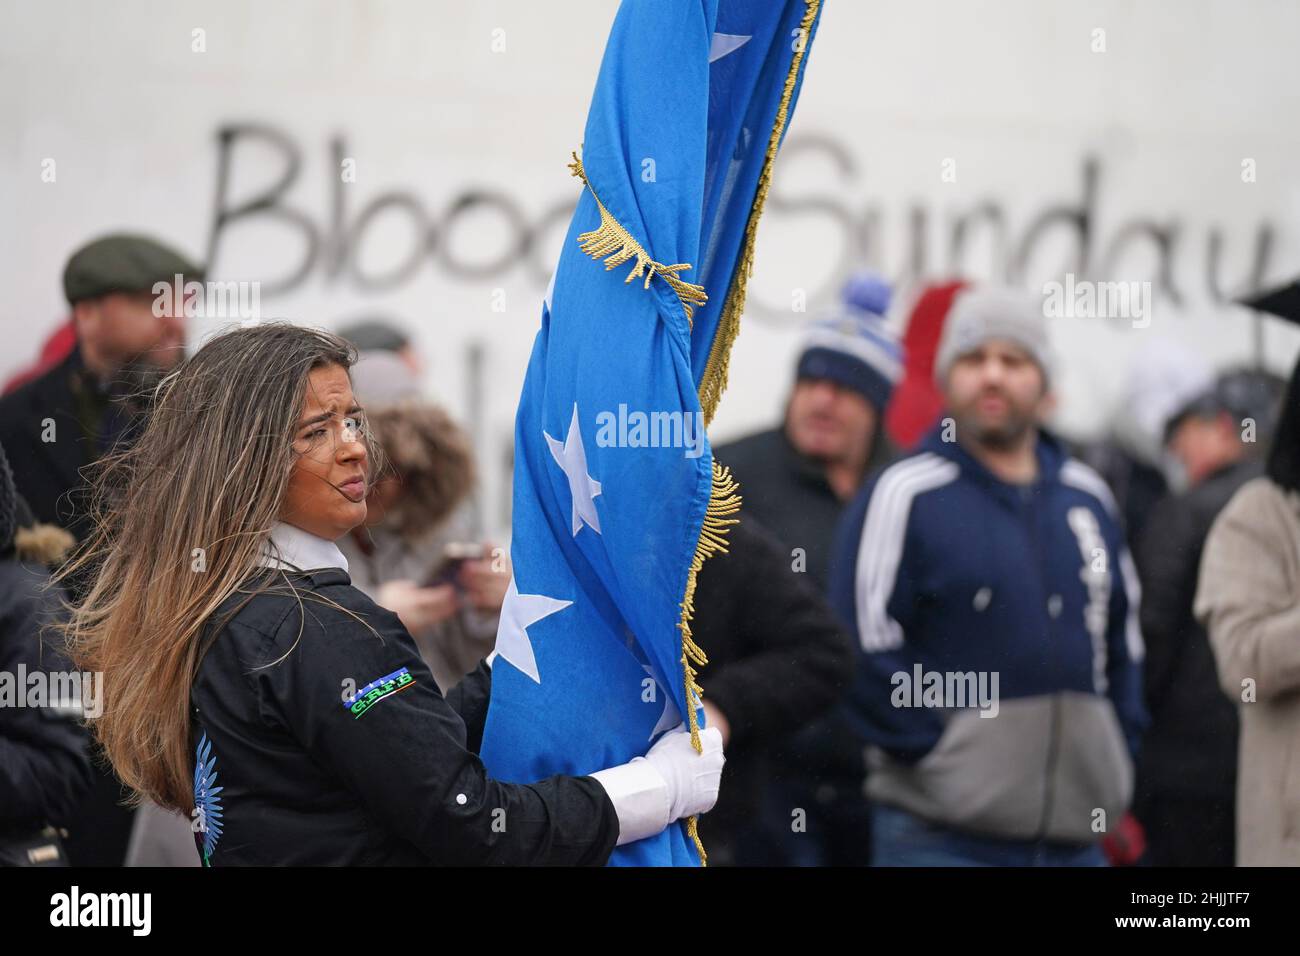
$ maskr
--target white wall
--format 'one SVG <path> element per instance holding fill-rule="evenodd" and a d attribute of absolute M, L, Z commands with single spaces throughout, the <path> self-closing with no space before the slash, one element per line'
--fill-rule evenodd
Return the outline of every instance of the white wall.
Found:
<path fill-rule="evenodd" d="M 581 137 L 585 111 L 615 4 L 612 0 L 433 2 L 429 0 L 174 0 L 170 3 L 0 0 L 0 376 L 25 363 L 63 313 L 59 274 L 71 248 L 105 230 L 128 228 L 160 234 L 200 258 L 206 256 L 215 213 L 219 127 L 234 123 L 273 127 L 299 151 L 302 167 L 279 203 L 306 216 L 323 245 L 307 276 L 289 292 L 263 295 L 262 313 L 333 325 L 362 314 L 389 314 L 407 323 L 433 362 L 432 391 L 461 416 L 480 415 L 489 499 L 503 488 L 492 466 L 507 454 L 512 417 L 546 279 L 568 217 L 537 233 L 536 223 L 579 193 L 564 164 Z M 1168 268 L 1184 300 L 1177 306 L 1157 288 L 1154 322 L 1145 330 L 1102 319 L 1057 321 L 1053 335 L 1067 358 L 1061 424 L 1074 431 L 1096 430 L 1123 383 L 1127 355 L 1161 336 L 1177 337 L 1222 364 L 1251 356 L 1251 324 L 1242 310 L 1216 305 L 1207 288 L 1207 247 L 1212 229 L 1223 232 L 1222 284 L 1230 294 L 1248 286 L 1256 230 L 1267 224 L 1275 233 L 1266 282 L 1300 273 L 1300 72 L 1294 53 L 1300 6 L 1287 0 L 1150 0 L 1144 3 L 933 0 L 828 0 L 775 193 L 798 206 L 770 206 L 763 222 L 749 312 L 733 358 L 732 384 L 714 428 L 715 441 L 765 423 L 779 412 L 803 314 L 791 311 L 797 289 L 823 303 L 848 264 L 872 263 L 899 277 L 908 273 L 911 209 L 924 210 L 927 272 L 948 274 L 948 238 L 956 218 L 988 201 L 1000 208 L 1013 246 L 1048 207 L 1083 202 L 1085 158 L 1097 162 L 1091 262 L 1096 271 L 1124 225 L 1147 219 L 1174 237 Z M 331 203 L 341 195 L 350 229 L 361 209 L 392 190 L 413 198 L 435 239 L 411 278 L 378 292 L 361 288 L 345 269 L 331 276 Z M 263 215 L 234 222 L 223 231 L 212 278 L 276 282 L 304 261 L 302 229 Z M 373 273 L 396 268 L 413 249 L 410 213 L 389 210 L 348 246 L 359 267 Z M 495 210 L 459 216 L 450 240 L 442 233 L 452 203 L 483 190 L 517 210 L 537 247 L 486 276 L 465 277 L 462 265 L 499 260 L 522 233 Z M 234 203 L 267 189 L 284 169 L 284 154 L 246 137 L 232 152 L 230 194 Z M 1074 245 L 1059 227 L 1035 245 L 1023 281 L 1036 286 L 1070 266 Z M 1098 278 L 1152 279 L 1159 262 L 1150 243 L 1138 240 Z M 982 277 L 1003 270 L 988 233 L 976 231 L 964 270 Z M 1270 366 L 1289 367 L 1300 342 L 1289 329 L 1269 326 L 1264 344 Z M 486 349 L 482 399 L 469 398 L 465 353 L 476 342 Z M 330 137 L 356 162 L 356 183 L 341 184 Z M 868 220 L 879 224 L 864 251 L 859 235 Z M 956 182 L 940 179 L 944 159 L 955 161 Z M 1256 182 L 1241 181 L 1246 158 L 1255 160 Z M 44 160 L 55 160 L 56 181 L 41 181 Z M 206 52 L 192 50 L 195 29 L 205 30 Z M 1105 30 L 1105 52 L 1092 52 L 1095 29 Z"/>

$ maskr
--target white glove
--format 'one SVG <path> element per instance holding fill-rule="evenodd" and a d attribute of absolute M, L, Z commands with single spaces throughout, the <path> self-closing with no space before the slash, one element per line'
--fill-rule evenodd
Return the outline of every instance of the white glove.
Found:
<path fill-rule="evenodd" d="M 722 769 L 725 762 L 720 731 L 714 726 L 700 732 L 702 753 L 697 753 L 683 724 L 661 736 L 645 757 L 638 757 L 627 763 L 590 774 L 604 787 L 615 808 L 620 826 L 617 846 L 656 835 L 675 820 L 706 812 L 715 805 L 718 794 Z"/>
<path fill-rule="evenodd" d="M 670 801 L 669 822 L 709 811 L 715 805 L 719 792 L 720 778 L 725 759 L 720 731 L 715 727 L 704 728 L 700 733 L 702 753 L 697 753 L 684 726 L 680 725 L 661 737 L 650 750 L 644 759 L 656 769 L 667 783 Z"/>

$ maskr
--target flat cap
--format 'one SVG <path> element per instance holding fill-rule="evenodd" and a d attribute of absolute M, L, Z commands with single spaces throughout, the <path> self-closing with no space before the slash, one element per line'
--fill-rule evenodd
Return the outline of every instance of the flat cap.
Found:
<path fill-rule="evenodd" d="M 70 304 L 98 297 L 112 292 L 141 292 L 152 291 L 154 284 L 161 281 L 170 282 L 179 273 L 185 281 L 203 281 L 203 270 L 174 249 L 148 237 L 126 234 L 113 234 L 95 240 L 80 248 L 70 257 L 64 271 L 63 281 L 65 294 Z"/>
<path fill-rule="evenodd" d="M 398 352 L 411 345 L 409 335 L 398 327 L 396 323 L 382 318 L 373 318 L 351 323 L 337 330 L 338 334 L 353 344 L 359 352 L 381 351 L 386 352 Z"/>

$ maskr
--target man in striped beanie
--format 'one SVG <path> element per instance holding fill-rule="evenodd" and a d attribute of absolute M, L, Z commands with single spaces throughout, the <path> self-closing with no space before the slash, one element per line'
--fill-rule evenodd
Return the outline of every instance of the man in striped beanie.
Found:
<path fill-rule="evenodd" d="M 821 590 L 826 584 L 826 561 L 842 506 L 853 497 L 870 471 L 890 457 L 880 428 L 894 388 L 902 373 L 902 351 L 896 336 L 883 319 L 890 300 L 890 287 L 875 276 L 861 274 L 846 284 L 842 304 L 807 327 L 796 366 L 796 380 L 788 401 L 783 425 L 715 448 L 716 457 L 731 468 L 743 488 L 745 515 L 757 518 L 791 549 L 802 549 L 809 578 Z"/>
<path fill-rule="evenodd" d="M 781 546 L 792 580 L 821 595 L 827 590 L 828 561 L 841 512 L 874 469 L 891 457 L 881 430 L 885 411 L 902 370 L 902 349 L 884 320 L 891 289 L 874 276 L 857 276 L 846 285 L 841 305 L 809 326 L 802 342 L 783 425 L 714 449 L 716 458 L 736 475 L 744 499 L 742 522 L 766 528 Z M 866 769 L 860 744 L 851 729 L 841 706 L 779 738 L 760 741 L 769 787 L 762 800 L 766 810 L 750 838 L 755 855 L 783 865 L 862 865 L 869 857 L 869 810 L 862 792 Z M 789 821 L 795 806 L 807 812 L 807 831 L 791 835 Z M 807 632 L 792 639 L 811 642 L 815 636 Z M 852 674 L 835 674 L 834 679 L 849 682 Z M 814 675 L 791 675 L 806 682 Z"/>

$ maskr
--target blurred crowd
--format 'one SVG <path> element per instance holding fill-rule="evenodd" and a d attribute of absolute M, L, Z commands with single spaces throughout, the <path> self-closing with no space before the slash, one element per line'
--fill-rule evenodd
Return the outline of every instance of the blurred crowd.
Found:
<path fill-rule="evenodd" d="M 712 448 L 738 480 L 745 505 L 726 552 L 707 561 L 697 580 L 695 638 L 710 660 L 701 673 L 708 724 L 721 728 L 728 756 L 718 805 L 699 824 L 711 865 L 1088 865 L 1219 866 L 1300 863 L 1300 386 L 1257 368 L 1219 367 L 1169 341 L 1139 352 L 1106 436 L 1072 443 L 1050 427 L 1065 356 L 1053 352 L 1042 296 L 980 283 L 939 282 L 899 291 L 870 273 L 849 280 L 836 307 L 807 324 L 793 364 L 783 416 L 766 430 Z M 90 532 L 86 495 L 97 462 L 139 431 L 153 387 L 184 359 L 189 334 L 183 298 L 159 307 L 155 283 L 204 279 L 202 268 L 162 241 L 119 233 L 91 241 L 71 254 L 62 276 L 70 315 L 0 396 L 0 675 L 67 673 L 70 666 L 44 626 L 61 610 L 47 577 Z M 388 462 L 370 490 L 366 523 L 339 542 L 353 583 L 400 618 L 445 691 L 491 653 L 510 578 L 509 552 L 480 528 L 473 438 L 427 396 L 427 364 L 398 323 L 375 317 L 337 330 L 359 351 L 352 384 Z M 0 683 L 0 864 L 198 865 L 190 820 L 131 798 L 95 750 L 79 701 L 60 698 L 27 708 Z M 1300 322 L 1295 295 L 1282 294 L 1257 307 Z"/>

